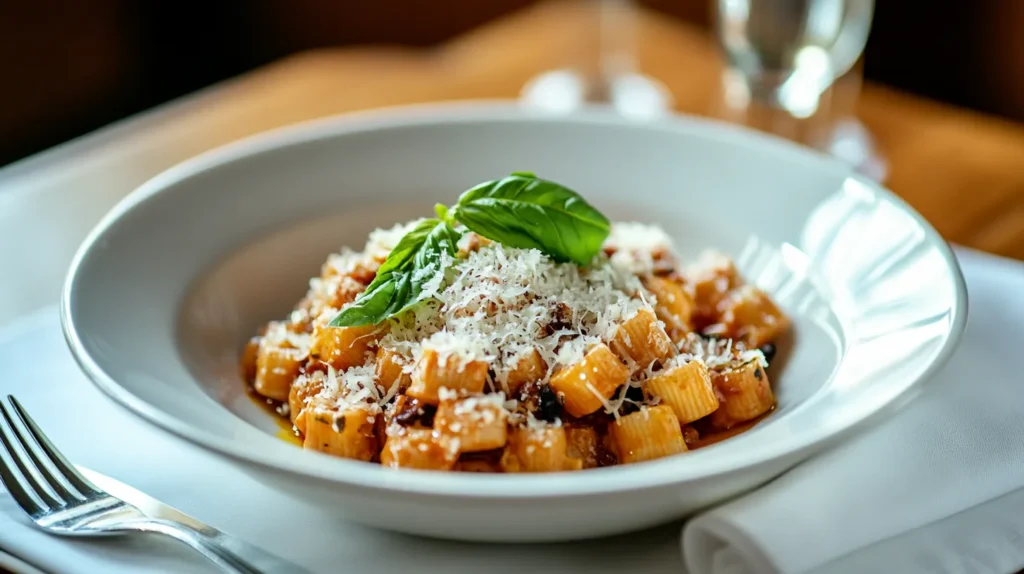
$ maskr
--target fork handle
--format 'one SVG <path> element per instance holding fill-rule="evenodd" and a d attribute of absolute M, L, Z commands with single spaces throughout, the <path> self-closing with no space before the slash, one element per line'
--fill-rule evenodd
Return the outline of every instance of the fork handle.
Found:
<path fill-rule="evenodd" d="M 183 524 L 159 519 L 146 519 L 148 520 L 133 521 L 131 527 L 132 531 L 140 531 L 164 535 L 184 544 L 196 551 L 225 571 L 234 574 L 263 574 L 261 570 L 239 557 L 227 551 L 201 532 Z"/>
<path fill-rule="evenodd" d="M 193 525 L 171 520 L 149 518 L 132 523 L 133 529 L 167 535 L 189 546 L 215 563 L 227 572 L 241 574 L 281 573 L 286 574 L 311 574 L 308 570 L 244 541 L 202 523 Z"/>
<path fill-rule="evenodd" d="M 222 532 L 212 527 L 207 526 L 198 531 L 206 540 L 221 551 L 236 560 L 259 572 L 293 574 L 311 574 L 308 570 L 261 549 L 243 540 Z"/>

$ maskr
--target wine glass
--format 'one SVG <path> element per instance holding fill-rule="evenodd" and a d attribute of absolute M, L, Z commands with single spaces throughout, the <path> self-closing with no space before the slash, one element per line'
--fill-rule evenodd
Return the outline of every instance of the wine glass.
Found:
<path fill-rule="evenodd" d="M 728 63 L 723 75 L 722 114 L 728 119 L 780 135 L 829 152 L 877 180 L 884 177 L 885 167 L 877 153 L 870 134 L 852 115 L 853 102 L 860 90 L 859 70 L 843 79 L 859 61 L 870 31 L 875 0 L 716 0 L 716 33 Z"/>
<path fill-rule="evenodd" d="M 652 119 L 671 113 L 672 101 L 670 93 L 660 82 L 639 72 L 636 64 L 634 45 L 634 7 L 630 0 L 580 0 L 577 6 L 588 15 L 577 39 L 575 53 L 570 55 L 573 61 L 563 68 L 547 71 L 531 79 L 522 89 L 521 100 L 525 105 L 554 112 L 569 112 L 587 104 L 608 104 L 622 115 L 639 119 Z"/>

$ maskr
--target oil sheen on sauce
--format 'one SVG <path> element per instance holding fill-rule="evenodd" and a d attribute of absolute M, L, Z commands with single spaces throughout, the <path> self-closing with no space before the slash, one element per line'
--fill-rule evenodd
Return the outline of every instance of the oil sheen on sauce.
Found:
<path fill-rule="evenodd" d="M 251 384 L 246 383 L 245 386 L 247 396 L 264 411 L 271 415 L 273 419 L 277 424 L 279 428 L 275 435 L 278 438 L 294 445 L 301 447 L 303 443 L 301 438 L 297 434 L 291 422 L 289 417 L 281 415 L 279 409 L 283 403 L 262 396 L 255 392 Z"/>

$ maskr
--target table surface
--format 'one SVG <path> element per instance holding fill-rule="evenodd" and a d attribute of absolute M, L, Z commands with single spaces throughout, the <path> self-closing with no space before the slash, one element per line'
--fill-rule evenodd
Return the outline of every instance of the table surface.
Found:
<path fill-rule="evenodd" d="M 25 241 L 0 243 L 0 321 L 55 301 L 68 262 L 85 234 L 118 199 L 155 174 L 195 154 L 257 132 L 318 117 L 370 108 L 441 100 L 514 98 L 533 75 L 560 65 L 559 55 L 571 50 L 580 26 L 592 20 L 577 5 L 549 3 L 511 15 L 432 50 L 371 47 L 323 50 L 299 54 L 127 120 L 0 170 L 0 227 Z M 937 103 L 866 83 L 856 104 L 856 113 L 875 138 L 890 169 L 885 183 L 924 215 L 950 241 L 1024 260 L 1024 126 Z M 665 83 L 681 112 L 708 115 L 720 99 L 721 56 L 707 33 L 653 12 L 639 12 L 635 21 L 639 69 Z"/>

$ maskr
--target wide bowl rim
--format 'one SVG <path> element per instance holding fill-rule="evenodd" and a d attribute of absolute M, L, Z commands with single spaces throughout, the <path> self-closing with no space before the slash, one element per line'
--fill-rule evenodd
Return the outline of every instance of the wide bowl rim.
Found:
<path fill-rule="evenodd" d="M 405 126 L 544 119 L 624 127 L 643 123 L 619 116 L 601 107 L 586 108 L 568 115 L 553 115 L 527 109 L 507 101 L 479 100 L 397 106 L 328 116 L 259 133 L 213 149 L 176 164 L 149 179 L 118 202 L 89 233 L 73 257 L 61 294 L 60 317 L 66 342 L 80 368 L 102 392 L 140 418 L 209 451 L 274 471 L 361 488 L 464 498 L 504 499 L 594 495 L 655 488 L 737 472 L 787 457 L 793 457 L 849 435 L 852 431 L 903 406 L 913 391 L 945 365 L 961 339 L 968 318 L 966 284 L 952 249 L 919 213 L 883 186 L 857 175 L 832 158 L 777 137 L 714 120 L 682 115 L 659 118 L 658 127 L 758 147 L 766 151 L 833 167 L 906 213 L 924 230 L 927 243 L 939 252 L 950 273 L 954 289 L 949 329 L 935 357 L 891 400 L 868 409 L 862 417 L 835 429 L 816 429 L 788 442 L 738 456 L 711 458 L 699 465 L 688 465 L 685 457 L 670 457 L 637 465 L 624 465 L 578 473 L 548 473 L 536 475 L 487 475 L 387 469 L 375 465 L 296 450 L 306 456 L 275 458 L 244 442 L 211 434 L 146 402 L 118 383 L 85 348 L 75 321 L 74 296 L 83 262 L 114 222 L 171 186 L 214 168 L 258 153 L 345 135 Z M 267 440 L 280 440 L 267 434 Z"/>

